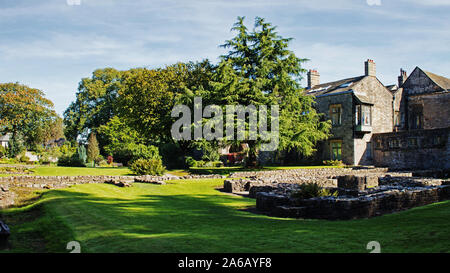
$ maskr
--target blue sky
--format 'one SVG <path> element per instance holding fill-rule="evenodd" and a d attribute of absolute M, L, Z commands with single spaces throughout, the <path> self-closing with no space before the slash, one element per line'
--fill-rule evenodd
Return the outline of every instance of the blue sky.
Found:
<path fill-rule="evenodd" d="M 289 47 L 298 57 L 311 59 L 304 67 L 317 69 L 321 75 L 321 82 L 362 75 L 364 71 L 363 60 L 372 59 L 377 63 L 377 75 L 384 84 L 395 83 L 401 67 L 409 73 L 416 66 L 443 76 L 450 76 L 450 0 L 291 0 L 270 1 L 266 0 L 241 1 L 229 0 L 135 0 L 0 0 L 0 82 L 19 82 L 44 91 L 47 97 L 55 103 L 55 108 L 60 115 L 74 99 L 80 78 L 89 77 L 94 69 L 108 67 L 123 69 L 135 67 L 159 67 L 179 61 L 195 61 L 207 58 L 214 62 L 226 51 L 218 46 L 235 35 L 229 31 L 238 16 L 246 16 L 247 25 L 251 27 L 256 16 L 262 17 L 277 26 L 279 35 L 294 38 Z"/>

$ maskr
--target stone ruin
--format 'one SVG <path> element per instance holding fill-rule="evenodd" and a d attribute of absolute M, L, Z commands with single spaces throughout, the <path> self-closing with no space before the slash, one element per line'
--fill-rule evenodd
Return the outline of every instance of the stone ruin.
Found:
<path fill-rule="evenodd" d="M 385 169 L 374 168 L 370 169 L 358 169 L 347 168 L 343 169 L 305 169 L 277 171 L 254 173 L 234 173 L 232 177 L 249 175 L 239 179 L 228 179 L 224 181 L 224 191 L 249 195 L 247 197 L 256 198 L 256 206 L 258 211 L 272 216 L 296 218 L 329 219 L 329 220 L 367 218 L 450 199 L 450 179 L 423 177 L 413 177 L 412 173 L 402 172 L 389 172 Z M 316 182 L 321 186 L 328 189 L 333 193 L 337 192 L 338 196 L 319 197 L 301 200 L 291 197 L 291 194 L 299 190 L 301 184 Z"/>

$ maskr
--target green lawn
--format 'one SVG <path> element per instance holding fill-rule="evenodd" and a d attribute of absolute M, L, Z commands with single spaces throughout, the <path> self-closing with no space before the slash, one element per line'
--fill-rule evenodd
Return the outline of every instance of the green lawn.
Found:
<path fill-rule="evenodd" d="M 450 201 L 443 202 L 375 218 L 347 221 L 303 220 L 275 218 L 254 214 L 241 209 L 255 206 L 255 200 L 223 193 L 214 189 L 222 185 L 223 179 L 206 180 L 176 181 L 166 185 L 136 184 L 129 188 L 120 188 L 112 185 L 102 184 L 79 185 L 63 190 L 53 190 L 46 192 L 38 202 L 25 208 L 9 209 L 2 214 L 12 231 L 11 240 L 15 252 L 66 252 L 66 243 L 73 240 L 80 241 L 82 252 L 368 252 L 365 247 L 369 241 L 380 241 L 382 252 L 450 252 Z"/>
<path fill-rule="evenodd" d="M 72 167 L 50 166 L 44 166 L 40 165 L 32 168 L 33 172 L 28 175 L 47 176 L 73 176 L 96 175 L 108 175 L 123 176 L 132 175 L 132 172 L 126 167 L 99 167 L 95 168 L 87 167 Z M 189 174 L 184 170 L 168 170 L 168 174 L 178 175 L 180 176 Z M 0 176 L 9 176 L 12 174 L 0 174 Z"/>
<path fill-rule="evenodd" d="M 85 167 L 71 167 L 49 166 L 39 166 L 33 169 L 34 175 L 43 176 L 68 176 L 91 175 L 116 175 L 120 176 L 131 175 L 131 173 L 129 169 L 125 167 L 110 168 L 106 167 L 97 168 Z"/>

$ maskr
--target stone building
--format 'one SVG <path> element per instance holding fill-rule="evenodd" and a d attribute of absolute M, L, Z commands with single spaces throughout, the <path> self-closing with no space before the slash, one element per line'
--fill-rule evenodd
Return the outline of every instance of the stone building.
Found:
<path fill-rule="evenodd" d="M 373 139 L 374 145 L 374 165 L 385 166 L 396 169 L 450 169 L 450 79 L 428 72 L 416 67 L 410 75 L 406 78 L 406 72 L 401 70 L 398 88 L 392 88 L 393 95 L 394 125 L 394 133 L 374 134 Z"/>
<path fill-rule="evenodd" d="M 319 144 L 317 156 L 322 160 L 340 160 L 349 165 L 373 165 L 401 169 L 450 169 L 450 79 L 423 70 L 417 66 L 408 77 L 406 72 L 401 68 L 397 84 L 384 86 L 376 77 L 376 64 L 371 60 L 366 60 L 365 65 L 364 75 L 326 83 L 320 83 L 320 75 L 317 70 L 310 70 L 307 75 L 308 79 L 306 94 L 314 96 L 317 104 L 317 110 L 332 122 L 331 137 L 326 141 Z"/>
<path fill-rule="evenodd" d="M 307 75 L 308 77 L 308 86 L 305 93 L 315 97 L 317 110 L 332 122 L 331 137 L 326 141 L 320 144 L 318 148 L 318 156 L 323 160 L 342 160 L 344 164 L 353 165 L 373 165 L 373 147 L 372 138 L 373 134 L 380 133 L 391 132 L 394 130 L 393 91 L 384 86 L 376 77 L 376 63 L 372 60 L 367 60 L 364 64 L 364 75 L 325 83 L 320 83 L 320 76 L 317 70 L 310 70 Z"/>

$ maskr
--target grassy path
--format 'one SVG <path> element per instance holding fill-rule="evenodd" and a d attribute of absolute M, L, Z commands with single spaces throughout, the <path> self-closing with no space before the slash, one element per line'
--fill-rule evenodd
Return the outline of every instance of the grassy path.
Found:
<path fill-rule="evenodd" d="M 43 198 L 37 203 L 26 208 L 11 209 L 4 213 L 4 218 L 8 221 L 13 232 L 11 240 L 15 247 L 14 251 L 47 251 L 66 252 L 65 247 L 68 241 L 75 240 L 80 241 L 82 252 L 367 252 L 366 245 L 369 241 L 380 241 L 382 252 L 450 252 L 450 202 L 448 201 L 370 219 L 345 221 L 303 220 L 274 218 L 250 213 L 242 210 L 255 205 L 255 200 L 223 193 L 213 189 L 222 185 L 222 180 L 178 181 L 165 185 L 135 184 L 129 188 L 121 188 L 105 184 L 80 185 L 64 190 L 53 190 L 45 193 Z M 44 231 L 46 235 L 42 240 L 32 241 L 36 236 L 41 237 Z M 21 221 L 19 217 L 31 219 Z"/>

